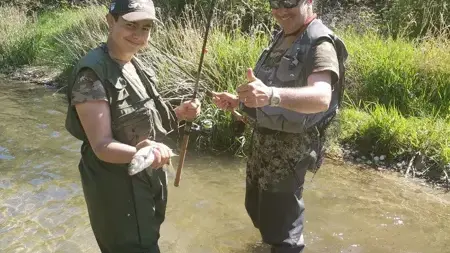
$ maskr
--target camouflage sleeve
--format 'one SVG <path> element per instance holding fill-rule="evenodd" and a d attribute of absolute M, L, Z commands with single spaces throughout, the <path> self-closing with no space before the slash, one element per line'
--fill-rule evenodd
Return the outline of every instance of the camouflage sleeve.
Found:
<path fill-rule="evenodd" d="M 100 100 L 108 101 L 107 97 L 106 92 L 100 80 L 94 71 L 90 69 L 85 69 L 80 71 L 77 77 L 72 90 L 71 105 L 75 105 L 81 103 L 83 103 L 87 101 Z"/>
<path fill-rule="evenodd" d="M 323 41 L 313 48 L 313 55 L 312 53 L 313 61 L 312 72 L 317 72 L 329 70 L 333 73 L 333 84 L 339 77 L 339 64 L 336 51 L 332 43 L 328 41 Z"/>

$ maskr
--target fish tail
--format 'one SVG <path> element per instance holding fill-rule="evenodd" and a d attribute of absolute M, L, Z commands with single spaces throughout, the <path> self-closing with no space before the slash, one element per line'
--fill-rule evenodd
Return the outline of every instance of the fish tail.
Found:
<path fill-rule="evenodd" d="M 174 179 L 175 177 L 175 170 L 172 165 L 173 164 L 168 164 L 163 166 L 163 169 L 166 173 L 169 178 Z"/>

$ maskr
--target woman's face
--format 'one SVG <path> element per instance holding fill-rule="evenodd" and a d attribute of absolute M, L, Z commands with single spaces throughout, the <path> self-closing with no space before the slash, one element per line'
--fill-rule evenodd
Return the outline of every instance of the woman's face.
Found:
<path fill-rule="evenodd" d="M 120 17 L 116 21 L 112 16 L 108 17 L 108 22 L 110 29 L 110 37 L 119 48 L 123 52 L 127 53 L 134 54 L 144 47 L 148 45 L 150 31 L 153 25 L 153 20 L 143 20 L 130 22 Z"/>

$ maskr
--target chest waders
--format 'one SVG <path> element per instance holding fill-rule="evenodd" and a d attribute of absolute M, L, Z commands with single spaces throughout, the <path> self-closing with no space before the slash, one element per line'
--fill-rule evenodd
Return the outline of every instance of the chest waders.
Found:
<path fill-rule="evenodd" d="M 344 86 L 345 69 L 344 64 L 347 54 L 344 43 L 318 20 L 313 20 L 283 56 L 275 68 L 265 66 L 266 60 L 283 34 L 279 33 L 270 47 L 264 50 L 257 63 L 254 72 L 259 79 L 268 86 L 285 87 L 301 87 L 307 85 L 307 78 L 312 73 L 311 48 L 321 42 L 326 41 L 333 44 L 338 55 L 340 78 L 333 86 L 332 100 L 329 110 L 321 113 L 311 114 L 299 113 L 281 108 L 276 108 L 268 106 L 256 109 L 241 107 L 242 110 L 255 119 L 255 126 L 252 136 L 252 149 L 247 165 L 247 179 L 245 205 L 247 211 L 255 227 L 259 229 L 264 242 L 271 245 L 271 253 L 300 253 L 304 250 L 303 225 L 305 208 L 302 195 L 304 179 L 308 169 L 318 169 L 322 163 L 324 152 L 323 144 L 326 130 L 334 118 L 341 103 Z"/>
<path fill-rule="evenodd" d="M 124 71 L 122 67 L 110 58 L 105 45 L 92 50 L 77 63 L 68 86 L 68 94 L 69 105 L 66 120 L 66 129 L 75 137 L 83 142 L 81 148 L 81 158 L 79 164 L 82 185 L 91 225 L 95 236 L 100 248 L 103 253 L 160 253 L 158 243 L 160 227 L 165 218 L 167 196 L 166 173 L 161 169 L 155 170 L 150 177 L 145 170 L 133 176 L 127 174 L 128 164 L 114 164 L 102 161 L 95 154 L 86 137 L 74 107 L 70 105 L 71 91 L 75 78 L 80 71 L 86 68 L 93 70 L 102 83 L 107 94 L 111 115 L 111 127 L 114 140 L 134 146 L 143 139 L 147 138 L 159 141 L 165 140 L 167 133 L 176 128 L 175 115 L 170 106 L 163 102 L 155 88 L 156 77 L 153 70 L 145 68 L 137 58 L 133 59 L 132 63 L 138 76 Z"/>

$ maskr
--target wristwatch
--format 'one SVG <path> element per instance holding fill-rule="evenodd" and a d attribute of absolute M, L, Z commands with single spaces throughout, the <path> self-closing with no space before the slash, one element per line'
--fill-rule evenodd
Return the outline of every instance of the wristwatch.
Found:
<path fill-rule="evenodd" d="M 280 105 L 281 99 L 279 93 L 278 93 L 276 88 L 275 87 L 271 87 L 271 95 L 269 99 L 269 104 L 270 106 L 274 106 L 275 107 Z"/>

